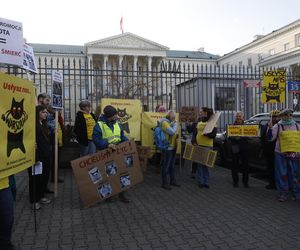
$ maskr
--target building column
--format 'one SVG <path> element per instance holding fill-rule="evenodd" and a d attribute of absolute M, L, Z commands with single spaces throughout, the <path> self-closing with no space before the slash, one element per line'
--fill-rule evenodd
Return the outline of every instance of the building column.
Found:
<path fill-rule="evenodd" d="M 105 96 L 107 94 L 109 94 L 108 87 L 107 76 L 108 72 L 107 71 L 108 55 L 104 55 L 103 58 L 102 72 L 103 76 L 103 91 L 102 95 Z"/>
<path fill-rule="evenodd" d="M 93 96 L 92 98 L 93 90 L 93 77 L 90 77 L 88 82 L 89 82 L 88 88 L 88 92 L 87 95 L 92 103 L 93 101 Z M 92 71 L 93 69 L 93 57 L 92 55 L 88 55 L 88 72 Z M 75 87 L 76 89 L 76 86 Z"/>
<path fill-rule="evenodd" d="M 133 68 L 134 74 L 137 74 L 137 66 L 138 56 L 134 56 L 133 64 Z"/>
<path fill-rule="evenodd" d="M 152 69 L 152 57 L 148 56 L 148 71 L 150 71 L 151 73 Z"/>
<path fill-rule="evenodd" d="M 122 69 L 123 57 L 124 59 L 123 55 L 119 55 L 118 58 L 119 58 L 118 65 L 119 69 Z"/>

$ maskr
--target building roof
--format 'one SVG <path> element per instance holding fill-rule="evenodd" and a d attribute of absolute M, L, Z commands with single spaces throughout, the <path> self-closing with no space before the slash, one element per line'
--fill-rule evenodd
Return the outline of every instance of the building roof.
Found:
<path fill-rule="evenodd" d="M 206 52 L 194 51 L 184 51 L 174 50 L 170 50 L 165 54 L 167 54 L 167 58 L 177 58 L 194 59 L 216 59 L 220 58 L 220 56 L 211 54 Z"/>
<path fill-rule="evenodd" d="M 239 48 L 236 48 L 235 50 L 223 55 L 220 59 L 222 60 L 223 59 L 231 56 L 249 48 L 259 44 L 266 41 L 267 40 L 272 39 L 277 36 L 281 34 L 297 27 L 300 25 L 300 19 L 299 19 L 295 21 L 276 30 L 275 30 L 268 34 L 264 36 L 259 36 L 258 39 L 255 40 Z"/>
<path fill-rule="evenodd" d="M 36 53 L 44 53 L 63 54 L 84 54 L 85 52 L 85 47 L 83 46 L 71 45 L 67 45 L 49 44 L 44 44 L 30 43 L 29 45 L 33 47 L 33 51 Z"/>

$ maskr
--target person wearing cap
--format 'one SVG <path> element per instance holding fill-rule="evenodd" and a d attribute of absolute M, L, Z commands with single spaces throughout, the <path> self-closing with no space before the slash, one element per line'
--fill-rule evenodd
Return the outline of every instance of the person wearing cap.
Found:
<path fill-rule="evenodd" d="M 92 137 L 93 141 L 96 146 L 97 150 L 103 150 L 109 148 L 115 150 L 116 145 L 120 143 L 128 140 L 126 136 L 124 135 L 124 131 L 121 127 L 117 120 L 118 120 L 117 111 L 113 106 L 107 105 L 103 110 L 103 114 L 100 116 L 98 121 L 94 127 Z M 119 194 L 119 199 L 123 202 L 128 203 L 130 200 L 124 196 L 124 191 Z"/>
<path fill-rule="evenodd" d="M 266 160 L 267 166 L 266 173 L 267 171 L 268 181 L 268 185 L 265 186 L 266 189 L 275 189 L 275 156 L 274 152 L 275 148 L 275 141 L 271 141 L 267 140 L 267 134 L 268 124 L 264 125 L 262 125 L 260 130 L 261 138 L 260 137 L 264 156 Z M 273 110 L 270 112 L 271 122 L 270 120 L 272 127 L 280 121 L 279 116 L 280 110 Z"/>
<path fill-rule="evenodd" d="M 273 126 L 271 120 L 267 132 L 267 139 L 271 141 L 276 141 L 275 148 L 275 180 L 276 188 L 279 193 L 279 201 L 282 202 L 287 200 L 289 195 L 289 190 L 292 189 L 292 200 L 300 200 L 300 187 L 299 164 L 299 153 L 295 152 L 281 152 L 281 143 L 280 135 L 287 131 L 297 131 L 300 129 L 300 125 L 296 123 L 292 116 L 294 111 L 290 109 L 283 109 L 279 114 L 281 119 L 278 123 Z"/>
<path fill-rule="evenodd" d="M 79 103 L 79 108 L 81 109 L 77 112 L 75 121 L 74 130 L 75 135 L 76 133 L 76 138 L 79 143 L 80 147 L 80 155 L 83 156 L 90 154 L 92 154 L 96 152 L 96 147 L 92 140 L 92 136 L 94 127 L 97 121 L 97 119 L 95 115 L 91 112 L 91 104 L 88 100 L 84 100 Z"/>

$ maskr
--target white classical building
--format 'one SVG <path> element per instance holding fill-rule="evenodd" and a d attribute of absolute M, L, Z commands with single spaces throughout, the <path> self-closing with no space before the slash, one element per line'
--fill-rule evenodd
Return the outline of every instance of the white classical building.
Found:
<path fill-rule="evenodd" d="M 264 36 L 260 35 L 256 35 L 253 41 L 225 55 L 218 59 L 218 64 L 220 65 L 229 64 L 227 65 L 245 66 L 276 67 L 290 67 L 295 68 L 299 67 L 300 59 L 300 19 L 295 21 Z"/>

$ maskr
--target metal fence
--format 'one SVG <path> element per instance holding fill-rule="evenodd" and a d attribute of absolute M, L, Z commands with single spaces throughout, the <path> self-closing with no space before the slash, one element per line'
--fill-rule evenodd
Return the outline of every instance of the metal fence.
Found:
<path fill-rule="evenodd" d="M 185 106 L 209 107 L 214 109 L 214 111 L 221 111 L 222 113 L 219 121 L 218 128 L 221 131 L 225 129 L 226 124 L 229 124 L 233 122 L 235 111 L 242 111 L 247 119 L 256 114 L 260 113 L 269 112 L 273 109 L 281 109 L 287 107 L 299 111 L 299 93 L 288 93 L 287 88 L 285 94 L 285 100 L 283 103 L 269 104 L 264 104 L 262 101 L 262 88 L 245 87 L 243 83 L 246 80 L 253 80 L 262 81 L 264 71 L 273 70 L 275 68 L 244 67 L 222 66 L 219 67 L 217 66 L 204 66 L 198 67 L 194 78 L 177 85 L 177 104 L 178 108 Z M 292 72 L 291 69 L 283 69 L 286 70 L 287 81 L 299 81 L 300 75 Z"/>
<path fill-rule="evenodd" d="M 64 77 L 64 110 L 63 110 L 65 121 L 70 124 L 74 123 L 79 102 L 86 99 L 90 100 L 95 111 L 97 112 L 102 98 L 140 99 L 143 106 L 144 111 L 154 111 L 157 105 L 164 105 L 167 109 L 179 110 L 183 106 L 207 106 L 223 112 L 220 123 L 220 129 L 233 118 L 233 111 L 240 110 L 245 112 L 247 118 L 256 113 L 267 112 L 275 106 L 261 104 L 261 88 L 243 88 L 242 80 L 249 79 L 262 80 L 262 74 L 265 69 L 254 67 L 240 67 L 209 65 L 195 65 L 165 62 L 150 68 L 141 65 L 135 70 L 122 64 L 115 67 L 109 63 L 103 68 L 91 68 L 92 63 L 83 56 L 71 60 L 62 57 L 53 59 L 41 58 L 37 59 L 39 74 L 26 73 L 23 69 L 10 66 L 2 66 L 1 70 L 22 78 L 29 78 L 35 83 L 38 93 L 46 92 L 51 94 L 53 70 L 62 72 Z M 275 107 L 281 108 L 288 106 L 299 111 L 299 94 L 286 94 L 286 102 Z M 293 74 L 288 68 L 287 73 L 287 81 L 299 80 L 300 76 Z"/>

